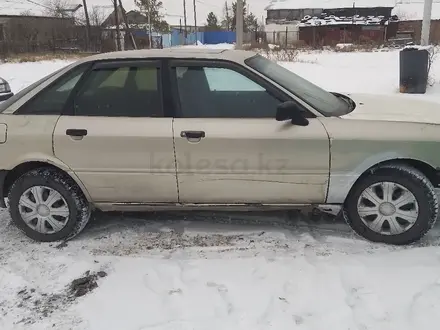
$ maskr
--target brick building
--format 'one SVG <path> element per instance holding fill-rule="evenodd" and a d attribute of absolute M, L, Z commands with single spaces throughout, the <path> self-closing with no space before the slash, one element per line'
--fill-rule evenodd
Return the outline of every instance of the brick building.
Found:
<path fill-rule="evenodd" d="M 416 42 L 419 42 L 421 38 L 422 23 L 423 17 L 423 9 L 424 5 L 421 1 L 417 3 L 401 3 L 396 5 L 392 13 L 398 16 L 399 20 L 397 36 L 405 39 L 409 39 Z M 430 42 L 436 44 L 440 43 L 440 2 L 434 2 L 432 9 L 430 38 Z"/>
<path fill-rule="evenodd" d="M 387 19 L 382 16 L 378 17 L 371 17 L 367 18 L 356 16 L 349 19 L 332 16 L 324 19 L 310 18 L 312 19 L 304 19 L 299 25 L 299 39 L 307 44 L 311 46 L 333 46 L 340 43 L 373 44 L 381 44 L 390 38 L 395 37 L 398 26 L 398 22 L 396 17 L 392 17 Z"/>

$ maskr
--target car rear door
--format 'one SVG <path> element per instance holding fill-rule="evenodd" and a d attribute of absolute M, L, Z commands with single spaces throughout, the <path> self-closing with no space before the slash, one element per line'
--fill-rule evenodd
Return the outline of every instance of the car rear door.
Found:
<path fill-rule="evenodd" d="M 170 63 L 171 81 L 174 86 L 177 112 L 173 127 L 174 131 L 179 197 L 180 203 L 206 203 L 223 204 L 252 203 L 273 204 L 296 203 L 320 203 L 325 202 L 329 172 L 329 141 L 326 131 L 318 119 L 312 117 L 308 126 L 295 126 L 287 122 L 277 122 L 275 118 L 277 105 L 288 100 L 287 96 L 266 81 L 241 66 L 225 62 L 199 61 L 194 60 L 176 61 Z"/>
<path fill-rule="evenodd" d="M 94 203 L 133 203 L 178 202 L 172 129 L 172 118 L 165 116 L 162 88 L 162 79 L 161 62 L 156 60 L 97 62 L 92 68 L 80 81 L 67 105 L 67 114 L 60 117 L 54 132 L 54 154 L 74 171 L 87 189 Z M 163 162 L 155 162 L 156 157 Z"/>

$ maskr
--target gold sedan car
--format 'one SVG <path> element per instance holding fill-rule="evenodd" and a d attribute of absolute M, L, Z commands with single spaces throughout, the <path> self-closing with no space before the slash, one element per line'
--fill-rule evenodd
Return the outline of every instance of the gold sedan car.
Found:
<path fill-rule="evenodd" d="M 341 213 L 356 233 L 372 241 L 393 244 L 406 244 L 418 240 L 427 233 L 437 219 L 439 204 L 435 190 L 439 183 L 440 152 L 440 129 L 434 115 L 439 108 L 437 104 L 390 96 L 347 95 L 327 92 L 279 65 L 253 52 L 230 50 L 201 50 L 177 48 L 168 50 L 146 50 L 108 53 L 85 58 L 45 77 L 0 104 L 0 205 L 9 208 L 12 219 L 27 236 L 39 241 L 52 241 L 69 239 L 80 233 L 87 223 L 93 209 L 121 211 L 133 210 L 202 209 L 250 210 L 255 209 L 295 209 L 309 204 L 332 214 Z"/>

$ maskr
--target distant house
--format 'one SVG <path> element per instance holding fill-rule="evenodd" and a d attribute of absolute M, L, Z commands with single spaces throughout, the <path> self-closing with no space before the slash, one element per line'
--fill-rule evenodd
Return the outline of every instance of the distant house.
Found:
<path fill-rule="evenodd" d="M 395 0 L 313 0 L 273 0 L 265 9 L 267 13 L 266 20 L 266 24 L 281 24 L 291 22 L 296 22 L 300 21 L 307 16 L 319 18 L 323 13 L 329 16 L 332 15 L 338 17 L 348 17 L 356 15 L 363 16 L 383 16 L 386 18 L 392 16 L 392 10 L 395 5 Z"/>
<path fill-rule="evenodd" d="M 4 0 L 0 0 L 0 53 L 15 52 L 28 52 L 54 50 L 57 46 L 57 41 L 61 40 L 68 40 L 75 26 L 74 14 L 82 5 L 77 5 L 71 6 L 60 13 L 59 17 L 51 17 L 44 7 L 39 7 L 34 4 L 23 2 L 16 3 L 16 2 L 11 3 Z"/>
<path fill-rule="evenodd" d="M 322 18 L 304 18 L 299 25 L 299 39 L 309 45 L 314 46 L 333 46 L 342 43 L 371 44 L 382 44 L 388 40 L 396 36 L 398 25 L 398 20 L 396 16 L 388 18 L 384 18 L 384 16 L 375 17 L 371 16 L 367 17 L 362 17 L 358 15 L 351 17 L 338 17 L 332 15 Z"/>
<path fill-rule="evenodd" d="M 148 23 L 148 18 L 140 12 L 135 10 L 131 10 L 127 11 L 124 10 L 129 26 L 134 26 L 145 27 Z M 112 12 L 108 12 L 104 20 L 100 26 L 104 27 L 116 26 L 116 16 L 114 10 L 110 11 Z M 118 13 L 117 17 L 119 25 L 125 26 L 123 11 L 119 5 L 117 8 Z"/>
<path fill-rule="evenodd" d="M 383 40 L 388 37 L 392 30 L 388 29 L 388 23 L 384 24 L 392 17 L 392 12 L 396 0 L 277 0 L 273 0 L 265 9 L 267 13 L 265 30 L 268 42 L 281 44 L 286 43 L 305 42 L 309 44 L 332 44 L 342 42 L 351 42 L 364 39 Z"/>
<path fill-rule="evenodd" d="M 424 6 L 423 2 L 416 3 L 400 3 L 395 6 L 392 13 L 400 18 L 399 19 L 397 38 L 403 41 L 414 41 L 419 42 L 421 38 L 421 33 L 423 16 Z M 432 7 L 431 22 L 430 41 L 437 44 L 440 43 L 440 2 L 434 2 Z"/>
<path fill-rule="evenodd" d="M 118 39 L 121 41 L 120 44 L 122 49 L 127 49 L 131 47 L 131 43 L 130 36 L 127 32 L 127 25 L 134 38 L 138 48 L 148 48 L 150 45 L 148 17 L 139 11 L 137 10 L 131 10 L 127 11 L 119 6 L 117 6 L 117 16 L 113 10 L 109 12 L 101 25 L 103 32 L 104 39 L 113 42 L 113 50 L 117 48 Z M 161 33 L 156 31 L 152 26 L 151 33 L 153 47 L 159 48 L 162 47 Z M 118 26 L 120 35 L 119 38 L 117 36 L 117 30 Z"/>

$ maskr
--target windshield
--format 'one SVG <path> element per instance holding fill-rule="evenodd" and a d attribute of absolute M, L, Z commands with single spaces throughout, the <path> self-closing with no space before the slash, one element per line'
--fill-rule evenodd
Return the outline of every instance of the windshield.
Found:
<path fill-rule="evenodd" d="M 62 68 L 48 75 L 34 83 L 19 91 L 19 92 L 8 99 L 2 102 L 0 102 L 0 113 L 1 113 L 7 109 L 7 108 L 29 92 L 36 87 L 47 80 L 55 75 L 65 68 Z"/>
<path fill-rule="evenodd" d="M 338 116 L 346 114 L 351 111 L 349 104 L 344 100 L 304 79 L 278 64 L 260 55 L 257 55 L 245 60 L 245 64 L 272 80 L 326 116 Z"/>

